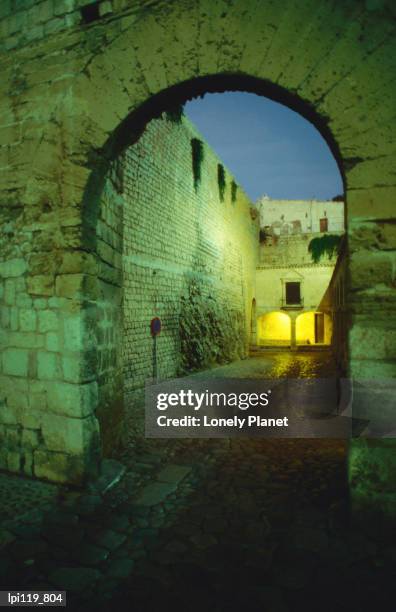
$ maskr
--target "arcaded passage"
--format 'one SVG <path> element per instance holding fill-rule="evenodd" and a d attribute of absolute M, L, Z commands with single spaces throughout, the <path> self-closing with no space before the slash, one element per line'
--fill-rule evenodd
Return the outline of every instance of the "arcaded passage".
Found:
<path fill-rule="evenodd" d="M 239 276 L 244 257 L 236 257 L 236 236 L 216 238 L 218 222 L 225 222 L 230 230 L 245 205 L 242 194 L 233 206 L 226 192 L 224 203 L 213 202 L 219 209 L 204 218 L 199 196 L 187 175 L 185 187 L 193 196 L 182 211 L 177 195 L 174 211 L 165 206 L 171 184 L 167 178 L 152 177 L 164 195 L 143 204 L 144 213 L 135 207 L 121 207 L 116 159 L 140 136 L 145 124 L 170 106 L 209 90 L 241 89 L 269 96 L 292 107 L 315 124 L 330 144 L 345 179 L 348 246 L 345 322 L 337 333 L 348 335 L 348 364 L 350 376 L 366 382 L 368 391 L 376 380 L 395 376 L 395 196 L 394 173 L 395 131 L 395 10 L 392 2 L 337 2 L 312 0 L 276 2 L 194 0 L 147 3 L 133 0 L 57 2 L 34 1 L 3 4 L 0 9 L 2 42 L 0 211 L 1 215 L 1 389 L 0 468 L 59 481 L 80 483 L 97 472 L 106 438 L 106 425 L 122 410 L 121 381 L 125 369 L 120 360 L 120 337 L 125 334 L 125 352 L 133 333 L 142 346 L 140 371 L 132 365 L 131 377 L 142 380 L 149 365 L 149 349 L 140 333 L 144 309 L 154 304 L 168 321 L 184 312 L 186 325 L 195 320 L 193 314 L 207 307 L 210 292 L 213 312 L 242 351 L 243 301 L 251 308 L 252 296 L 242 296 L 228 274 Z M 395 512 L 395 448 L 393 438 L 351 441 L 349 471 L 352 504 L 359 516 L 374 513 L 389 517 Z M 142 282 L 148 290 L 136 303 L 136 313 L 123 321 L 116 320 L 125 287 L 138 287 Z M 168 375 L 175 370 L 174 334 L 171 324 L 162 349 Z M 175 292 L 167 293 L 169 274 L 163 270 L 165 259 L 174 271 Z M 158 270 L 160 294 L 149 296 L 154 268 Z M 166 226 L 158 240 L 155 226 L 159 209 Z M 184 135 L 180 151 L 187 169 L 189 143 Z M 179 248 L 174 247 L 183 223 L 190 226 Z M 222 284 L 212 284 L 209 277 L 218 277 L 222 265 L 225 271 Z M 149 242 L 157 247 L 155 263 L 145 249 Z M 113 169 L 115 186 L 102 180 Z M 204 166 L 199 188 L 209 189 L 205 176 Z M 136 166 L 145 174 L 144 155 Z M 247 236 L 252 226 L 248 218 L 243 233 Z M 201 269 L 191 267 L 193 252 Z M 123 198 L 133 197 L 127 185 Z M 230 343 L 221 344 L 228 355 Z M 138 144 L 143 155 L 145 140 Z"/>

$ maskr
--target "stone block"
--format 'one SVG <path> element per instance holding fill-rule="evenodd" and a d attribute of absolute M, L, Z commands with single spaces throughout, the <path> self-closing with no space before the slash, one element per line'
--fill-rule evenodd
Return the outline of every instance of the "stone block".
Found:
<path fill-rule="evenodd" d="M 23 348 L 42 348 L 44 345 L 44 340 L 43 336 L 33 332 L 13 332 L 9 334 L 9 345 L 14 347 Z"/>
<path fill-rule="evenodd" d="M 23 449 L 23 455 L 22 459 L 23 463 L 23 473 L 28 476 L 33 476 L 33 452 L 30 451 L 26 449 Z"/>
<path fill-rule="evenodd" d="M 20 471 L 21 465 L 21 456 L 19 452 L 17 451 L 8 451 L 7 454 L 7 469 L 11 472 L 12 472 L 16 473 Z"/>
<path fill-rule="evenodd" d="M 98 397 L 98 387 L 96 382 L 92 382 L 87 384 L 77 384 L 58 382 L 49 382 L 47 385 L 47 395 L 48 409 L 55 414 L 73 417 L 84 417 L 93 413 L 97 407 Z"/>
<path fill-rule="evenodd" d="M 34 449 L 38 447 L 40 443 L 39 438 L 38 431 L 36 431 L 32 429 L 27 429 L 25 428 L 22 432 L 22 445 L 24 449 Z"/>
<path fill-rule="evenodd" d="M 53 332 L 50 332 L 46 334 L 46 349 L 49 351 L 59 352 L 61 349 L 61 342 L 60 338 L 58 334 Z"/>
<path fill-rule="evenodd" d="M 27 264 L 25 260 L 20 258 L 17 258 L 9 260 L 0 263 L 0 276 L 5 277 L 3 278 L 16 277 L 21 276 L 27 269 Z"/>
<path fill-rule="evenodd" d="M 29 21 L 33 24 L 44 23 L 51 19 L 53 15 L 53 5 L 51 0 L 45 0 L 35 5 L 33 5 L 28 14 Z"/>
<path fill-rule="evenodd" d="M 92 254 L 79 251 L 65 252 L 62 257 L 62 262 L 59 269 L 60 274 L 79 274 L 84 273 L 94 275 L 97 271 L 97 266 L 95 258 Z"/>
<path fill-rule="evenodd" d="M 103 0 L 99 6 L 99 13 L 101 17 L 104 16 L 111 14 L 113 12 L 112 3 L 108 0 Z"/>
<path fill-rule="evenodd" d="M 71 355 L 63 356 L 62 359 L 62 364 L 64 379 L 69 382 L 87 382 L 94 379 L 97 373 L 97 355 L 96 351 L 85 352 L 77 352 Z"/>
<path fill-rule="evenodd" d="M 10 311 L 10 327 L 12 331 L 17 331 L 19 328 L 19 309 L 16 307 L 11 307 L 9 313 Z"/>
<path fill-rule="evenodd" d="M 31 332 L 35 331 L 36 327 L 36 322 L 37 316 L 35 311 L 31 309 L 20 309 L 19 314 L 19 320 L 20 330 L 24 332 Z"/>
<path fill-rule="evenodd" d="M 30 296 L 23 294 L 19 293 L 16 297 L 16 306 L 20 308 L 30 309 L 32 306 L 32 299 Z"/>
<path fill-rule="evenodd" d="M 6 445 L 9 450 L 19 450 L 21 442 L 21 431 L 19 426 L 15 426 L 11 425 L 12 426 L 5 426 L 5 435 Z"/>
<path fill-rule="evenodd" d="M 4 303 L 7 305 L 11 306 L 15 304 L 16 296 L 16 287 L 15 283 L 13 279 L 8 279 L 5 281 L 4 292 Z"/>
<path fill-rule="evenodd" d="M 95 276 L 80 274 L 66 274 L 57 276 L 56 281 L 56 295 L 60 297 L 73 298 L 96 298 L 98 294 L 97 280 Z"/>
<path fill-rule="evenodd" d="M 0 309 L 0 318 L 3 330 L 4 329 L 6 329 L 10 327 L 10 308 L 6 306 L 1 306 Z"/>
<path fill-rule="evenodd" d="M 46 275 L 38 275 L 36 276 L 32 276 L 27 279 L 27 284 L 28 292 L 33 295 L 37 295 L 52 296 L 54 293 L 54 277 Z"/>
<path fill-rule="evenodd" d="M 97 419 L 93 416 L 82 419 L 65 417 L 57 415 L 43 414 L 42 423 L 42 434 L 46 448 L 49 450 L 66 452 L 69 454 L 83 455 L 88 451 L 92 443 L 92 439 L 97 440 L 99 435 L 99 428 Z"/>
<path fill-rule="evenodd" d="M 54 309 L 59 309 L 63 308 L 68 301 L 64 298 L 60 298 L 55 296 L 54 297 L 50 297 L 48 300 L 48 304 L 49 308 Z"/>
<path fill-rule="evenodd" d="M 33 305 L 36 310 L 42 310 L 47 308 L 48 301 L 44 298 L 38 298 L 34 299 Z"/>
<path fill-rule="evenodd" d="M 44 35 L 49 35 L 54 34 L 64 29 L 65 29 L 66 25 L 65 19 L 63 17 L 59 17 L 52 19 L 44 24 Z"/>
<path fill-rule="evenodd" d="M 11 407 L 7 405 L 3 404 L 4 405 L 0 405 L 0 423 L 3 424 L 10 425 L 14 425 L 18 424 L 18 414 L 16 410 Z"/>
<path fill-rule="evenodd" d="M 75 0 L 57 0 L 54 7 L 54 15 L 59 16 L 57 15 L 62 15 L 66 13 L 69 13 L 73 11 L 75 7 Z"/>
<path fill-rule="evenodd" d="M 394 276 L 393 273 L 393 261 L 390 254 L 382 252 L 377 252 L 360 250 L 350 255 L 350 269 L 351 289 L 362 289 L 372 287 L 379 284 L 392 285 Z"/>
<path fill-rule="evenodd" d="M 43 275 L 52 276 L 56 271 L 58 267 L 59 261 L 59 255 L 56 253 L 49 257 L 47 253 L 32 253 L 29 258 L 29 271 L 32 276 L 39 275 Z"/>
<path fill-rule="evenodd" d="M 81 15 L 78 10 L 73 12 L 65 15 L 65 22 L 67 27 L 72 27 L 76 25 L 81 23 Z"/>
<path fill-rule="evenodd" d="M 177 488 L 177 484 L 173 483 L 154 482 L 154 483 L 146 485 L 141 491 L 135 500 L 135 504 L 139 506 L 146 506 L 150 507 L 158 504 L 164 501 L 168 495 L 172 494 Z"/>
<path fill-rule="evenodd" d="M 28 394 L 21 391 L 16 388 L 11 387 L 8 391 L 7 396 L 7 403 L 14 411 L 18 411 L 24 409 L 28 407 Z"/>
<path fill-rule="evenodd" d="M 17 376 L 22 376 L 27 377 L 28 373 L 29 354 L 27 350 L 10 348 L 5 350 L 3 354 L 3 372 L 10 375 Z"/>
<path fill-rule="evenodd" d="M 349 344 L 355 359 L 385 359 L 385 338 L 387 330 L 382 328 L 367 326 L 367 322 L 363 321 L 359 325 L 356 321 L 349 332 Z"/>
<path fill-rule="evenodd" d="M 348 214 L 351 218 L 368 219 L 378 219 L 394 218 L 395 210 L 394 205 L 396 194 L 396 188 L 385 186 L 376 188 L 348 190 Z"/>
<path fill-rule="evenodd" d="M 43 37 L 44 35 L 44 27 L 41 25 L 36 25 L 36 26 L 29 28 L 25 30 L 25 36 L 28 41 L 31 41 L 39 39 Z"/>
<path fill-rule="evenodd" d="M 36 393 L 31 393 L 29 396 L 29 408 L 20 411 L 19 416 L 20 424 L 25 428 L 33 429 L 38 430 L 41 426 L 42 411 L 46 410 L 45 409 L 45 403 L 39 402 L 40 394 Z M 37 405 L 35 404 L 37 399 Z"/>
<path fill-rule="evenodd" d="M 53 352 L 39 351 L 37 354 L 37 360 L 38 376 L 40 380 L 54 380 L 62 378 L 62 373 L 59 356 Z"/>
<path fill-rule="evenodd" d="M 56 482 L 63 483 L 69 482 L 76 478 L 77 474 L 72 475 L 71 472 L 72 465 L 67 454 L 39 450 L 35 450 L 33 454 L 33 460 L 34 466 L 33 470 L 36 477 Z"/>
<path fill-rule="evenodd" d="M 73 351 L 82 351 L 91 350 L 96 347 L 96 338 L 95 333 L 96 329 L 95 322 L 91 315 L 95 313 L 95 309 L 92 309 L 92 313 L 88 313 L 87 310 L 64 316 L 63 324 L 64 346 L 66 350 Z"/>
<path fill-rule="evenodd" d="M 51 310 L 42 310 L 38 312 L 38 328 L 39 332 L 43 332 L 56 331 L 58 328 L 58 314 Z"/>

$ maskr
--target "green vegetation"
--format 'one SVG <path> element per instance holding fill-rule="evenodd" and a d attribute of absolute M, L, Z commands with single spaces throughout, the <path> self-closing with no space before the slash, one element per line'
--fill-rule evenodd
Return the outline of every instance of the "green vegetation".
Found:
<path fill-rule="evenodd" d="M 313 238 L 308 245 L 308 250 L 311 254 L 312 259 L 314 263 L 318 263 L 326 254 L 330 260 L 334 255 L 338 255 L 342 239 L 342 235 L 325 234 L 324 236 Z"/>
<path fill-rule="evenodd" d="M 226 182 L 225 171 L 224 167 L 222 164 L 218 164 L 217 167 L 217 176 L 219 193 L 220 201 L 224 202 L 224 195 L 226 186 Z"/>
<path fill-rule="evenodd" d="M 181 123 L 184 116 L 184 106 L 181 104 L 176 106 L 165 111 L 165 115 L 167 120 L 172 122 L 175 123 L 179 124 Z"/>
<path fill-rule="evenodd" d="M 237 194 L 238 186 L 235 182 L 236 181 L 232 180 L 231 185 L 231 199 L 232 203 L 235 203 L 237 198 Z"/>
<path fill-rule="evenodd" d="M 201 180 L 201 167 L 204 157 L 204 143 L 200 139 L 194 138 L 191 140 L 192 156 L 192 169 L 193 171 L 194 187 L 196 191 Z"/>

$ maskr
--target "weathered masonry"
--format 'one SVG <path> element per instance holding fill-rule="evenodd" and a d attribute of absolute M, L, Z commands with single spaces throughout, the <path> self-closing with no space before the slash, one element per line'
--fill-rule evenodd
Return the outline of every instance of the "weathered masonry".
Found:
<path fill-rule="evenodd" d="M 9 314 L 9 323 L 4 329 L 9 345 L 4 353 L 2 386 L 6 393 L 2 414 L 3 439 L 1 460 L 3 468 L 63 482 L 78 482 L 85 478 L 85 465 L 94 471 L 101 450 L 105 456 L 113 454 L 121 442 L 127 416 L 137 435 L 144 435 L 144 418 L 141 413 L 144 383 L 153 376 L 153 340 L 150 334 L 150 320 L 155 316 L 161 317 L 164 329 L 156 345 L 157 376 L 166 378 L 246 356 L 249 342 L 250 312 L 257 261 L 259 227 L 257 215 L 252 204 L 193 126 L 183 116 L 176 120 L 164 113 L 161 118 L 152 120 L 139 140 L 113 162 L 105 176 L 95 230 L 96 260 L 70 249 L 57 261 L 44 263 L 43 254 L 30 253 L 29 260 L 39 272 L 24 294 L 24 276 L 20 274 L 21 259 L 9 260 L 10 277 L 5 284 L 5 314 Z M 80 416 L 75 410 L 76 390 L 95 395 L 96 407 L 94 413 Z M 80 315 L 74 313 L 70 300 L 80 290 L 86 328 L 81 325 Z M 85 281 L 75 272 L 82 256 L 88 259 L 89 273 Z M 226 181 L 219 183 L 219 166 Z M 125 415 L 125 404 L 130 411 L 136 409 L 133 415 Z M 48 275 L 50 269 L 54 272 L 54 285 Z M 198 143 L 199 157 L 194 153 Z"/>
<path fill-rule="evenodd" d="M 95 343 L 99 322 L 98 310 L 111 309 L 111 297 L 98 301 L 100 256 L 97 229 L 104 175 L 111 160 L 137 139 L 146 122 L 173 104 L 207 91 L 244 90 L 269 96 L 295 109 L 317 126 L 333 150 L 345 180 L 349 256 L 347 298 L 349 325 L 349 368 L 352 376 L 369 381 L 395 377 L 395 249 L 396 245 L 394 160 L 395 148 L 395 5 L 389 0 L 337 2 L 326 0 L 244 1 L 192 0 L 147 3 L 135 0 L 5 2 L 0 7 L 2 50 L 1 113 L 1 176 L 0 180 L 2 307 L 2 420 L 10 426 L 9 443 L 13 445 L 22 423 L 25 448 L 37 441 L 25 432 L 39 428 L 48 415 L 59 418 L 56 431 L 63 430 L 67 452 L 73 452 L 74 461 L 64 466 L 61 453 L 40 458 L 47 476 L 63 471 L 77 482 L 98 465 L 98 432 L 95 419 L 101 382 Z M 394 439 L 352 440 L 350 452 L 351 499 L 358 515 L 390 517 L 395 511 L 396 453 Z M 57 353 L 69 377 L 55 389 L 39 377 Z M 17 322 L 14 307 L 24 310 L 17 323 L 27 330 L 21 347 L 11 342 Z M 9 469 L 18 470 L 20 459 L 10 457 Z M 35 327 L 46 335 L 44 352 L 41 337 L 30 330 Z M 58 326 L 61 309 L 64 327 Z"/>
<path fill-rule="evenodd" d="M 99 420 L 105 453 L 112 452 L 124 427 L 123 404 L 131 410 L 142 405 L 142 391 L 146 380 L 153 376 L 153 340 L 150 335 L 149 324 L 152 317 L 160 316 L 164 327 L 156 345 L 157 375 L 162 378 L 174 377 L 193 370 L 205 368 L 246 356 L 248 351 L 250 320 L 250 305 L 253 297 L 255 269 L 257 263 L 259 226 L 253 206 L 239 185 L 233 192 L 235 181 L 200 135 L 185 117 L 175 122 L 164 114 L 162 118 L 151 121 L 139 141 L 128 149 L 112 166 L 104 187 L 96 232 L 99 257 L 99 304 L 97 345 L 99 370 Z M 134 418 L 129 417 L 139 435 L 143 435 L 144 416 L 134 412 Z M 218 178 L 219 165 L 224 169 L 225 188 L 223 193 Z M 201 156 L 195 159 L 194 148 L 197 144 Z M 199 173 L 199 181 L 194 176 L 194 167 Z"/>

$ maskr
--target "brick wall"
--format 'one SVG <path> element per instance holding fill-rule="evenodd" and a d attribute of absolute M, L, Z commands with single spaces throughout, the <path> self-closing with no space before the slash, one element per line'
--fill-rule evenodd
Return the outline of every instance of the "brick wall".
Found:
<path fill-rule="evenodd" d="M 193 180 L 191 138 L 202 138 L 185 118 L 180 124 L 171 121 L 165 116 L 161 119 L 152 120 L 137 143 L 128 149 L 111 171 L 105 185 L 97 231 L 99 258 L 101 262 L 99 312 L 98 362 L 101 380 L 99 410 L 105 453 L 112 453 L 118 444 L 118 434 L 122 429 L 126 415 L 122 413 L 121 378 L 124 382 L 126 410 L 133 410 L 145 381 L 153 376 L 153 344 L 149 324 L 154 315 L 161 317 L 163 328 L 157 342 L 158 375 L 162 378 L 174 377 L 195 369 L 202 369 L 247 355 L 251 300 L 254 296 L 254 274 L 258 249 L 258 221 L 251 218 L 251 203 L 239 186 L 233 201 L 230 183 L 235 180 L 226 169 L 226 187 L 223 202 L 220 197 L 217 177 L 220 160 L 205 142 L 200 182 L 195 189 Z M 134 425 L 142 432 L 143 420 L 140 412 Z"/>

